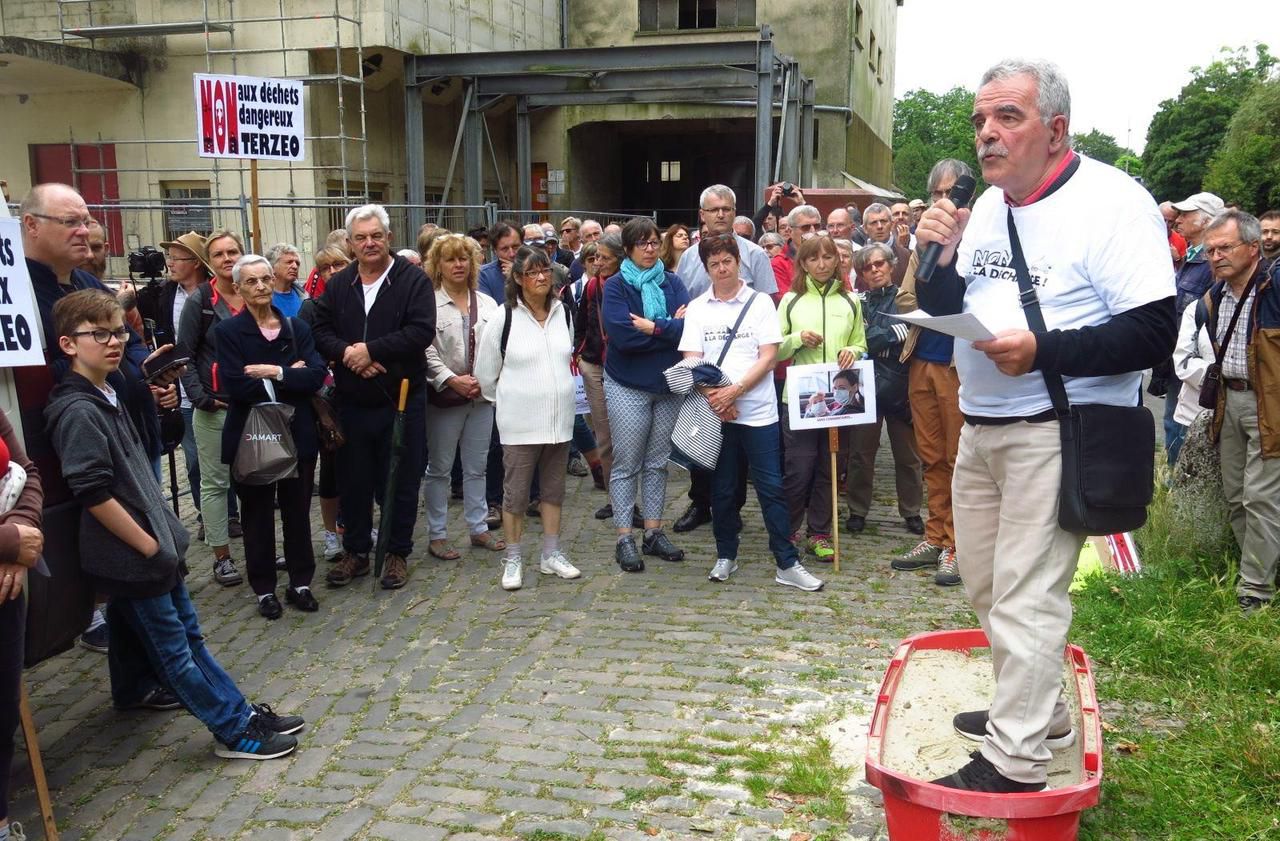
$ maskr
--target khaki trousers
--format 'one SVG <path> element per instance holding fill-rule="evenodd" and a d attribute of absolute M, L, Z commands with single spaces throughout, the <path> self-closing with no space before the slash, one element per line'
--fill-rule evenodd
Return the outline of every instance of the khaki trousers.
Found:
<path fill-rule="evenodd" d="M 1237 596 L 1251 596 L 1266 601 L 1274 598 L 1277 564 L 1280 559 L 1280 458 L 1262 459 L 1257 404 L 1258 394 L 1254 391 L 1235 391 L 1227 389 L 1225 393 L 1224 419 L 1220 437 L 1220 459 L 1224 493 L 1233 532 L 1241 551 L 1240 578 L 1237 587 Z"/>
<path fill-rule="evenodd" d="M 1061 530 L 1056 522 L 1062 461 L 1058 422 L 963 426 L 953 481 L 953 506 L 957 540 L 957 559 L 966 592 L 991 645 L 996 687 L 982 753 L 1006 778 L 1029 783 L 1046 782 L 1050 752 L 1043 742 L 1048 732 L 1064 732 L 1070 724 L 1062 694 L 1063 656 L 1072 614 L 1068 592 L 1084 537 Z"/>
<path fill-rule="evenodd" d="M 603 470 L 603 474 L 607 488 L 613 461 L 613 447 L 603 383 L 604 371 L 603 367 L 584 360 L 579 360 L 579 369 L 583 378 L 584 389 L 590 409 L 589 420 L 596 443 Z"/>
<path fill-rule="evenodd" d="M 952 479 L 959 446 L 960 431 L 964 421 L 958 405 L 959 380 L 955 369 L 949 364 L 913 359 L 909 369 L 909 396 L 917 451 L 923 465 L 924 479 L 928 492 L 928 519 L 926 525 L 926 540 L 934 546 L 955 547 L 956 541 L 951 494 Z"/>

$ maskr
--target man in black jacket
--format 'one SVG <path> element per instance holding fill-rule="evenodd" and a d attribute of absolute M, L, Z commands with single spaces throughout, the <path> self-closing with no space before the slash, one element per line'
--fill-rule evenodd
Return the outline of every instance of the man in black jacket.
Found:
<path fill-rule="evenodd" d="M 386 590 L 403 587 L 408 578 L 407 557 L 412 550 L 418 491 L 425 466 L 426 386 L 425 349 L 433 342 L 435 331 L 435 296 L 430 282 L 420 268 L 390 253 L 389 217 L 381 205 L 371 204 L 353 209 L 346 217 L 346 226 L 357 260 L 332 278 L 316 303 L 314 331 L 317 350 L 335 364 L 335 397 L 347 442 L 338 452 L 338 476 L 345 529 L 343 554 L 325 578 L 330 586 L 340 587 L 369 572 L 374 491 L 385 478 L 390 458 L 391 433 L 402 379 L 410 382 L 404 429 L 405 454 L 400 465 L 393 497 L 382 502 L 392 507 L 393 517 L 387 538 L 387 565 L 381 583 Z"/>

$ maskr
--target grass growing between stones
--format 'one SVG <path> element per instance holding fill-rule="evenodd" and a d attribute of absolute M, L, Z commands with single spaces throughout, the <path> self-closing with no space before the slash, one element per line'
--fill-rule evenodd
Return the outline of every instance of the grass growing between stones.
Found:
<path fill-rule="evenodd" d="M 1095 841 L 1122 839 L 1280 839 L 1280 614 L 1274 607 L 1243 617 L 1234 600 L 1235 565 L 1228 559 L 1195 553 L 1177 533 L 1191 524 L 1174 522 L 1166 495 L 1159 491 L 1149 524 L 1137 535 L 1146 572 L 1133 579 L 1097 578 L 1076 596 L 1072 637 L 1094 660 L 1100 700 L 1108 718 L 1102 804 L 1084 813 L 1081 838 Z"/>

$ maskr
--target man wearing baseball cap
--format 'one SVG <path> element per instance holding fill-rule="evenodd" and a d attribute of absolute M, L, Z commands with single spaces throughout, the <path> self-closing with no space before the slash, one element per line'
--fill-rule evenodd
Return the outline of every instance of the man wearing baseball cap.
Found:
<path fill-rule="evenodd" d="M 916 227 L 927 206 L 923 200 L 918 198 L 910 201 L 909 206 L 911 214 L 911 229 L 913 233 Z"/>
<path fill-rule="evenodd" d="M 1177 269 L 1175 308 L 1179 322 L 1186 307 L 1201 298 L 1213 283 L 1212 268 L 1203 249 L 1204 230 L 1212 219 L 1224 210 L 1224 201 L 1213 193 L 1199 192 L 1171 205 L 1178 214 L 1173 228 L 1186 239 L 1187 247 L 1184 263 Z M 1166 393 L 1166 405 L 1163 419 L 1167 462 L 1171 465 L 1176 462 L 1187 428 L 1174 419 L 1174 412 L 1177 406 L 1180 389 L 1172 386 Z"/>

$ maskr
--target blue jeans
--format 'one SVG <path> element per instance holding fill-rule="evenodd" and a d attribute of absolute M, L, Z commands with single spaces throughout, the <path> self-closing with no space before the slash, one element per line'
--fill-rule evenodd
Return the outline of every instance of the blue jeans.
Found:
<path fill-rule="evenodd" d="M 775 422 L 766 426 L 755 427 L 734 423 L 725 423 L 721 450 L 713 478 L 711 498 L 712 524 L 718 558 L 736 559 L 739 546 L 739 533 L 736 527 L 738 511 L 735 501 L 739 479 L 739 460 L 742 455 L 747 460 L 769 538 L 769 546 L 779 569 L 788 569 L 799 561 L 798 551 L 789 538 L 789 512 L 783 493 L 781 465 L 779 424 Z"/>
<path fill-rule="evenodd" d="M 586 422 L 584 414 L 575 416 L 570 455 L 581 454 L 596 448 L 597 444 L 590 428 Z"/>
<path fill-rule="evenodd" d="M 114 704 L 121 707 L 136 703 L 152 688 L 138 676 L 155 672 L 187 709 L 219 739 L 229 743 L 247 727 L 252 710 L 233 680 L 220 666 L 207 649 L 190 596 L 183 582 L 179 582 L 170 592 L 151 598 L 112 597 L 108 605 L 110 638 L 108 658 Z"/>
<path fill-rule="evenodd" d="M 1177 406 L 1181 388 L 1181 383 L 1176 380 L 1170 384 L 1167 394 L 1163 420 L 1167 463 L 1172 466 L 1176 462 L 1188 428 L 1174 420 L 1175 411 Z"/>

